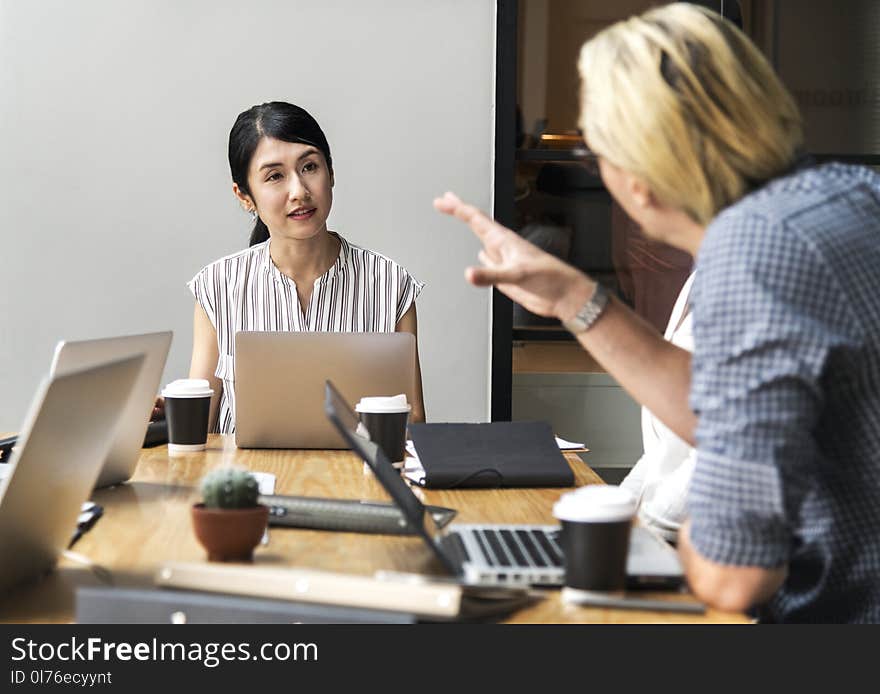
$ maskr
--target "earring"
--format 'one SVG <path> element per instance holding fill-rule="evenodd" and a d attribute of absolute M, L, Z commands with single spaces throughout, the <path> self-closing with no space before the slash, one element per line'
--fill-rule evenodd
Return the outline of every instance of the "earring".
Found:
<path fill-rule="evenodd" d="M 257 212 L 255 208 L 251 208 L 249 211 L 252 223 L 256 223 L 258 216 Z"/>

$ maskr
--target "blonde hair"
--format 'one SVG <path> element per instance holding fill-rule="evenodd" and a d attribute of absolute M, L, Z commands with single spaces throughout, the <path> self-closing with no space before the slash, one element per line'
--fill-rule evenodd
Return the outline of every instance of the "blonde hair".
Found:
<path fill-rule="evenodd" d="M 580 124 L 587 144 L 607 161 L 643 179 L 660 201 L 683 211 L 705 226 L 720 210 L 741 198 L 752 188 L 790 168 L 802 143 L 802 122 L 797 106 L 762 54 L 743 33 L 717 13 L 690 4 L 676 2 L 607 27 L 582 47 L 579 62 L 582 89 Z"/>

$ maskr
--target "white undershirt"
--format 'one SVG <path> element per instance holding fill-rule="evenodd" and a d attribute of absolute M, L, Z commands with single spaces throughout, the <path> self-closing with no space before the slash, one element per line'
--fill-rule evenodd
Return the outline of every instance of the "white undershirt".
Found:
<path fill-rule="evenodd" d="M 639 515 L 641 521 L 656 530 L 668 540 L 675 541 L 678 530 L 686 515 L 686 497 L 696 458 L 694 449 L 665 426 L 647 408 L 642 407 L 642 430 L 644 453 L 620 485 L 632 491 L 640 500 Z M 664 337 L 677 346 L 692 352 L 694 347 L 691 315 L 688 299 L 695 275 L 692 273 L 683 286 L 672 311 Z"/>

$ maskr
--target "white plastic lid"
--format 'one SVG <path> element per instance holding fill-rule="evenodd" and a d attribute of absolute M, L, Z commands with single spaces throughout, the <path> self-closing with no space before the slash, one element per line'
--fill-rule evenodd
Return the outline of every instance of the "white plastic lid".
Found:
<path fill-rule="evenodd" d="M 178 379 L 166 385 L 161 394 L 164 397 L 195 398 L 208 396 L 212 396 L 214 392 L 207 379 Z"/>
<path fill-rule="evenodd" d="M 582 487 L 574 491 L 563 494 L 553 507 L 554 516 L 560 520 L 579 522 L 611 522 L 633 518 L 636 510 L 636 500 L 632 493 L 625 489 L 618 486 L 597 484 Z"/>
<path fill-rule="evenodd" d="M 407 398 L 405 394 L 399 394 L 394 396 L 380 397 L 363 397 L 357 404 L 355 408 L 357 412 L 376 413 L 398 413 L 411 411 L 411 405 L 407 403 Z"/>

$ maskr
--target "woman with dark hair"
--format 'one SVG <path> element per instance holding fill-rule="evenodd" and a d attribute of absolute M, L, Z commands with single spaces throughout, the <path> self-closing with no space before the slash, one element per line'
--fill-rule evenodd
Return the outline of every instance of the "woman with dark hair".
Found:
<path fill-rule="evenodd" d="M 214 261 L 199 271 L 187 285 L 195 296 L 194 333 L 190 377 L 208 379 L 215 391 L 211 407 L 210 430 L 226 434 L 235 431 L 234 370 L 234 336 L 237 331 L 406 332 L 418 335 L 415 301 L 423 286 L 398 264 L 382 255 L 357 247 L 326 227 L 331 208 L 334 173 L 329 144 L 317 121 L 302 108 L 282 101 L 257 105 L 240 114 L 230 132 L 228 153 L 235 197 L 255 221 L 248 249 Z M 412 405 L 413 421 L 425 421 L 418 356 L 416 398 Z"/>

